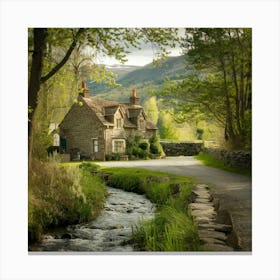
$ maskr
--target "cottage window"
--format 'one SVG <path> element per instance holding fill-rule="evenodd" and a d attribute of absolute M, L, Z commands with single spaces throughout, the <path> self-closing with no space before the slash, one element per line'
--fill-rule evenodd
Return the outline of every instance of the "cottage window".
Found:
<path fill-rule="evenodd" d="M 93 152 L 96 153 L 98 152 L 98 140 L 97 139 L 93 139 Z"/>
<path fill-rule="evenodd" d="M 118 129 L 122 128 L 122 122 L 120 118 L 119 118 L 117 119 L 116 120 L 116 126 Z"/>
<path fill-rule="evenodd" d="M 53 136 L 53 146 L 60 146 L 60 139 L 59 134 L 55 133 Z"/>
<path fill-rule="evenodd" d="M 113 145 L 113 149 L 115 153 L 124 153 L 125 149 L 125 141 L 123 140 L 114 140 Z"/>
<path fill-rule="evenodd" d="M 139 122 L 139 128 L 142 130 L 146 129 L 145 128 L 145 123 L 144 119 L 140 119 Z"/>

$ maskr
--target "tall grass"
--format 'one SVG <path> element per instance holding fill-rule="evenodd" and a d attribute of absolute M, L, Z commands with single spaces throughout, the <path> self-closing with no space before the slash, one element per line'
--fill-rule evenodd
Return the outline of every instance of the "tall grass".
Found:
<path fill-rule="evenodd" d="M 193 180 L 189 178 L 164 173 L 132 168 L 105 168 L 104 171 L 109 174 L 108 183 L 109 186 L 123 189 L 127 191 L 132 191 L 143 194 L 154 203 L 156 204 L 157 208 L 154 220 L 144 221 L 133 227 L 132 241 L 136 250 L 143 251 L 195 251 L 199 249 L 199 240 L 196 226 L 192 219 L 188 214 L 188 204 L 190 201 L 190 196 Z"/>
<path fill-rule="evenodd" d="M 64 167 L 53 161 L 45 162 L 35 161 L 32 170 L 29 171 L 28 208 L 28 228 L 29 240 L 35 240 L 39 239 L 44 230 L 53 227 L 69 224 L 84 222 L 97 216 L 105 203 L 106 189 L 104 184 L 98 176 L 92 176 L 90 172 L 85 168 L 80 169 L 76 166 L 72 167 Z"/>
<path fill-rule="evenodd" d="M 157 212 L 154 219 L 146 222 L 142 222 L 138 225 L 133 228 L 132 239 L 136 246 L 136 249 L 140 251 L 197 251 L 199 248 L 199 240 L 196 226 L 193 222 L 191 218 L 187 216 L 185 211 L 177 210 L 169 206 L 164 206 L 161 210 Z"/>

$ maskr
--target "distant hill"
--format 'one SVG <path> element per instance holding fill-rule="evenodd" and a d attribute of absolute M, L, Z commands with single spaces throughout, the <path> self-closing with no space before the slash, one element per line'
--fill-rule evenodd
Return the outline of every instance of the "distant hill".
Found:
<path fill-rule="evenodd" d="M 128 86 L 137 83 L 142 83 L 152 81 L 157 84 L 161 82 L 168 77 L 171 79 L 174 78 L 178 78 L 179 75 L 183 75 L 186 71 L 185 60 L 185 56 L 181 56 L 177 57 L 170 57 L 158 67 L 152 64 L 149 64 L 141 68 L 134 71 L 130 72 L 122 78 L 117 81 L 124 86 Z"/>
<path fill-rule="evenodd" d="M 131 72 L 140 68 L 141 68 L 141 66 L 129 65 L 125 65 L 117 64 L 115 65 L 107 66 L 107 69 L 112 72 L 118 75 L 118 79 L 120 79 L 124 76 L 130 72 Z"/>
<path fill-rule="evenodd" d="M 132 66 L 127 67 L 127 69 L 122 68 L 118 66 L 108 69 L 114 72 L 118 69 L 121 70 L 120 75 L 116 82 L 122 86 L 118 87 L 110 87 L 104 84 L 88 83 L 88 86 L 90 90 L 92 95 L 101 97 L 110 100 L 114 100 L 122 102 L 128 100 L 128 97 L 131 93 L 132 88 L 137 88 L 137 94 L 141 97 L 141 101 L 144 102 L 148 95 L 148 91 L 152 89 L 157 89 L 167 78 L 172 80 L 177 79 L 181 79 L 190 73 L 186 70 L 186 64 L 187 58 L 184 54 L 183 56 L 173 57 L 168 57 L 160 66 L 156 66 L 152 64 L 152 63 L 132 71 L 130 71 Z"/>

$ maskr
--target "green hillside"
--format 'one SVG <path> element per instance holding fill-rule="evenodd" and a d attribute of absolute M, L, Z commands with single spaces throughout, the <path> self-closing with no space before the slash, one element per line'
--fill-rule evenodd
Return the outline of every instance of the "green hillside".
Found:
<path fill-rule="evenodd" d="M 156 89 L 162 84 L 165 79 L 180 79 L 188 74 L 186 70 L 186 56 L 179 56 L 177 57 L 168 57 L 160 66 L 156 66 L 152 63 L 135 70 L 123 75 L 115 82 L 121 86 L 115 87 L 111 87 L 101 83 L 102 84 L 91 83 L 90 81 L 87 83 L 92 95 L 101 97 L 110 100 L 114 100 L 122 102 L 127 101 L 131 93 L 132 88 L 137 88 L 137 94 L 141 99 L 141 104 L 149 97 L 148 92 Z"/>
<path fill-rule="evenodd" d="M 185 56 L 180 56 L 178 57 L 170 57 L 161 65 L 157 67 L 153 64 L 149 64 L 142 68 L 131 72 L 126 75 L 117 82 L 124 86 L 128 86 L 134 84 L 147 82 L 152 81 L 156 84 L 162 83 L 163 80 L 168 77 L 171 79 L 174 79 L 186 74 Z"/>

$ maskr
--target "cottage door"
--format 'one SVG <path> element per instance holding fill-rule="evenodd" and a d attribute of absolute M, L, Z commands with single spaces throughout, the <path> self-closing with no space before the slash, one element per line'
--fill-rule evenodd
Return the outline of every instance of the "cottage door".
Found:
<path fill-rule="evenodd" d="M 60 144 L 62 153 L 66 153 L 67 147 L 67 142 L 65 138 L 61 138 L 60 140 Z"/>

